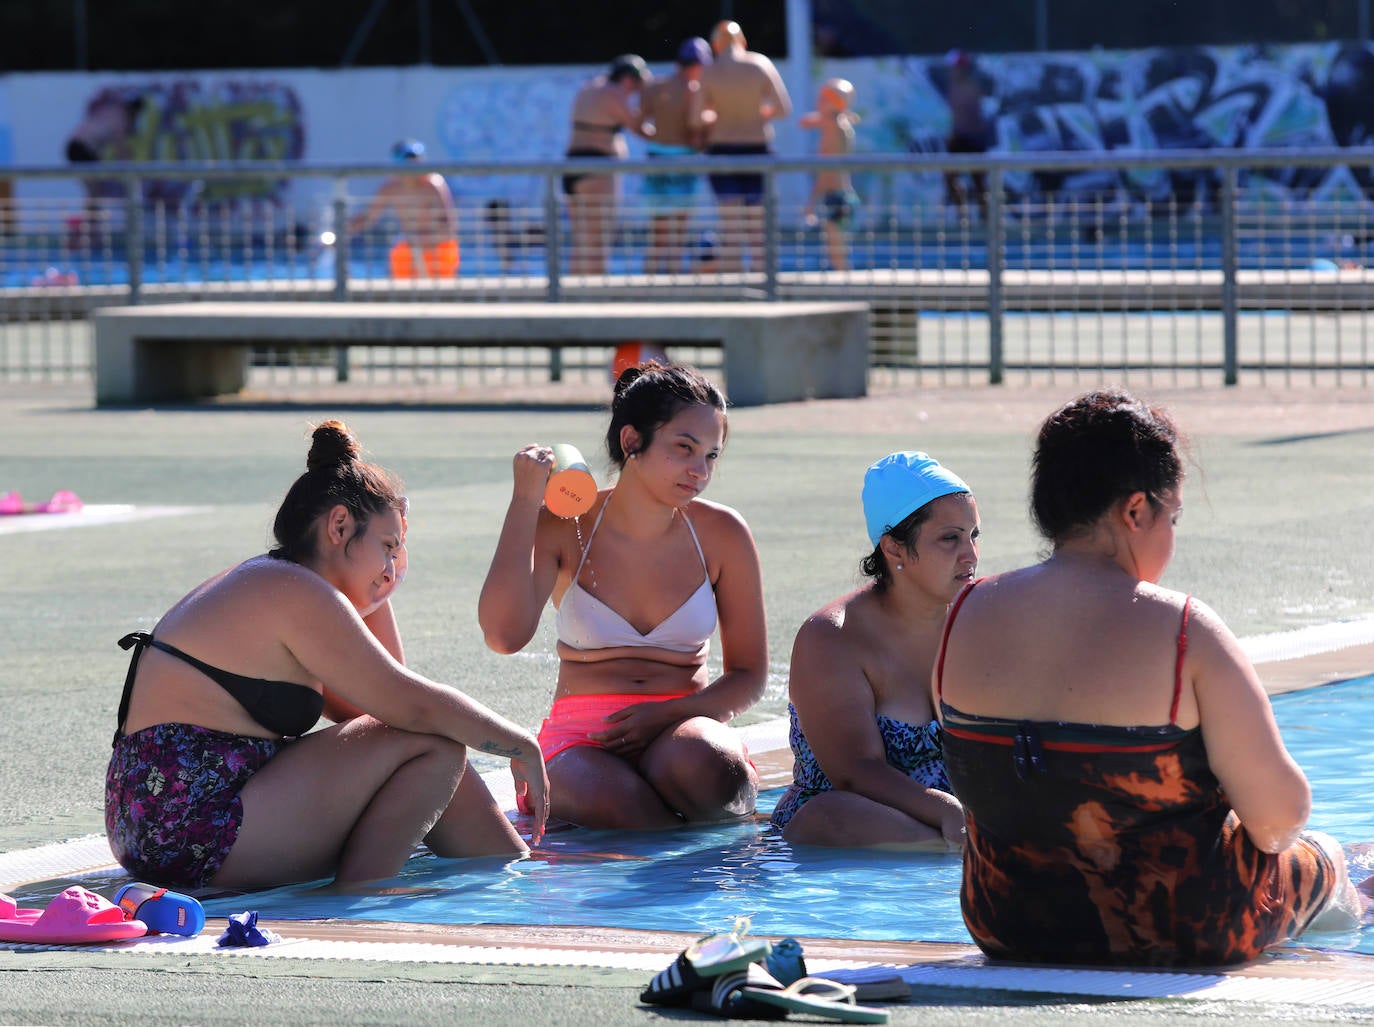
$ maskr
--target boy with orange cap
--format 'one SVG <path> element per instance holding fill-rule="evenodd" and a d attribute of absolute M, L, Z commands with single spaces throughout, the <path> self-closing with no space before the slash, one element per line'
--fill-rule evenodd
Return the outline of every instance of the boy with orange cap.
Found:
<path fill-rule="evenodd" d="M 847 169 L 832 170 L 824 169 L 816 174 L 803 214 L 807 225 L 823 222 L 830 267 L 834 270 L 848 270 L 846 232 L 852 224 L 860 202 Z M 820 130 L 818 153 L 823 156 L 849 155 L 854 147 L 854 125 L 860 118 L 850 110 L 855 88 L 849 81 L 841 78 L 830 78 L 820 86 L 816 110 L 803 115 L 799 121 L 800 127 Z"/>

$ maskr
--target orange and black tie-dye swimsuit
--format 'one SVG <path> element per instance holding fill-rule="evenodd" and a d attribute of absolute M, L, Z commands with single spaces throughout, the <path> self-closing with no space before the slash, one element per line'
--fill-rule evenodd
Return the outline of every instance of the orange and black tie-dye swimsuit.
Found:
<path fill-rule="evenodd" d="M 1269 946 L 1299 935 L 1330 898 L 1339 877 L 1326 852 L 1305 837 L 1278 855 L 1262 852 L 1249 838 L 1210 770 L 1201 732 L 1176 727 L 1188 613 L 1185 602 L 1169 724 L 1150 728 L 1005 720 L 962 713 L 941 701 L 946 766 L 955 793 L 965 806 L 967 826 L 961 901 L 966 927 L 988 956 L 1026 962 L 1176 966 L 1226 965 L 1253 959 Z M 937 688 L 942 694 L 943 644 L 937 672 Z M 964 596 L 949 613 L 945 639 Z"/>

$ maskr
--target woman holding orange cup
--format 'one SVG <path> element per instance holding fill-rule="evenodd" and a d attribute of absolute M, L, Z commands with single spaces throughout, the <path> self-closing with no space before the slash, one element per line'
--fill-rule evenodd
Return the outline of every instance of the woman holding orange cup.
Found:
<path fill-rule="evenodd" d="M 759 559 L 752 535 L 737 511 L 701 498 L 724 447 L 727 429 L 724 398 L 716 387 L 692 369 L 649 362 L 630 368 L 617 381 L 606 439 L 608 452 L 619 473 L 614 484 L 593 493 L 591 506 L 578 517 L 557 516 L 586 480 L 574 477 L 562 492 L 558 480 L 572 468 L 570 448 L 528 445 L 515 455 L 513 496 L 479 602 L 479 620 L 489 647 L 514 654 L 531 642 L 550 597 L 557 609 L 559 672 L 553 706 L 538 735 L 550 774 L 553 816 L 598 828 L 663 828 L 690 822 L 720 821 L 753 814 L 758 777 L 729 721 L 759 700 L 766 680 L 767 648 Z M 713 681 L 706 670 L 710 639 L 719 627 L 723 670 Z"/>

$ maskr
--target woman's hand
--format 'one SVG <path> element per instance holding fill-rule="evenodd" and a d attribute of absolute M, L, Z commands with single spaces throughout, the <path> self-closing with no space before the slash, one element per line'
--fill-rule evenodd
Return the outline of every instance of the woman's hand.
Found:
<path fill-rule="evenodd" d="M 517 796 L 525 798 L 524 806 L 530 810 L 531 822 L 530 845 L 537 845 L 543 836 L 550 810 L 550 787 L 544 760 L 538 745 L 535 741 L 526 754 L 510 758 L 510 767 Z"/>
<path fill-rule="evenodd" d="M 513 463 L 514 483 L 514 497 L 542 502 L 547 483 L 554 466 L 553 448 L 530 443 L 515 454 Z"/>
<path fill-rule="evenodd" d="M 637 703 L 610 714 L 605 718 L 608 726 L 605 730 L 588 734 L 589 738 L 602 744 L 613 754 L 628 759 L 633 759 L 643 752 L 661 733 L 672 725 L 684 719 L 683 715 L 673 709 L 675 704 L 670 700 Z"/>
<path fill-rule="evenodd" d="M 948 793 L 933 789 L 930 794 L 942 803 L 938 825 L 944 840 L 953 850 L 962 851 L 966 838 L 966 823 L 963 807 L 956 798 Z"/>

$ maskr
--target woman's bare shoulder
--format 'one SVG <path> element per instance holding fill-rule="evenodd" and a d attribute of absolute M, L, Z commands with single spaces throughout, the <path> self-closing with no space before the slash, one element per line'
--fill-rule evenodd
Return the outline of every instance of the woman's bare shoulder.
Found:
<path fill-rule="evenodd" d="M 794 671 L 801 667 L 824 667 L 827 675 L 833 674 L 837 665 L 859 667 L 864 636 L 864 610 L 869 589 L 862 588 L 828 602 L 808 617 L 799 628 L 793 643 L 792 664 Z"/>
<path fill-rule="evenodd" d="M 694 527 L 723 532 L 742 532 L 750 535 L 748 526 L 742 515 L 732 507 L 713 501 L 698 497 L 691 500 L 685 511 Z"/>
<path fill-rule="evenodd" d="M 320 587 L 332 588 L 321 576 L 312 570 L 291 560 L 279 559 L 263 554 L 248 559 L 224 572 L 220 579 L 236 584 L 249 584 L 270 583 L 275 587 L 288 584 L 306 588 Z"/>

